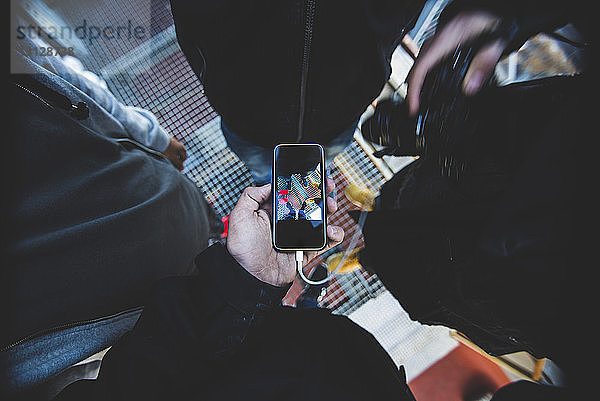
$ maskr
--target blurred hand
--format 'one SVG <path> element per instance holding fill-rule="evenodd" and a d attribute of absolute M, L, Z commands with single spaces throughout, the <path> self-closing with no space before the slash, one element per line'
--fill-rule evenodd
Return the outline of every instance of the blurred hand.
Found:
<path fill-rule="evenodd" d="M 458 14 L 438 32 L 424 44 L 409 74 L 407 81 L 408 85 L 407 98 L 410 116 L 415 116 L 419 108 L 420 93 L 427 73 L 445 58 L 465 43 L 496 27 L 500 22 L 500 18 L 484 11 L 473 11 Z M 475 94 L 480 88 L 482 83 L 493 74 L 496 65 L 503 53 L 508 43 L 503 39 L 497 39 L 483 46 L 474 57 L 464 79 L 462 87 L 465 94 L 470 95 Z"/>
<path fill-rule="evenodd" d="M 271 183 L 260 187 L 247 187 L 243 192 L 235 207 L 230 214 L 227 241 L 227 249 L 237 262 L 250 273 L 262 281 L 277 286 L 283 286 L 293 281 L 296 274 L 295 252 L 279 252 L 274 249 L 272 243 L 271 220 Z M 327 225 L 328 244 L 325 249 L 317 252 L 304 252 L 304 264 L 342 241 L 344 237 L 343 229 L 337 226 Z M 333 197 L 326 196 L 328 216 L 337 210 L 337 202 Z M 333 180 L 328 178 L 326 191 L 329 195 L 336 188 Z"/>
<path fill-rule="evenodd" d="M 176 138 L 171 137 L 168 145 L 166 149 L 162 153 L 179 171 L 183 170 L 183 163 L 187 158 L 187 154 L 185 149 L 182 143 L 175 139 Z"/>

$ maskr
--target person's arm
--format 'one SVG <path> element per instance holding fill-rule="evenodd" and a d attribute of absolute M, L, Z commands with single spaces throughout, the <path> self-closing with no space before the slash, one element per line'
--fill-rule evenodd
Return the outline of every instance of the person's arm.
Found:
<path fill-rule="evenodd" d="M 77 59 L 66 57 L 62 60 L 56 60 L 51 63 L 51 67 L 57 74 L 89 96 L 101 107 L 113 116 L 123 127 L 129 137 L 147 147 L 162 153 L 179 170 L 183 170 L 183 162 L 187 157 L 184 146 L 178 141 L 167 133 L 159 123 L 155 115 L 146 109 L 122 104 L 108 89 L 105 82 L 92 72 L 85 70 Z"/>
<path fill-rule="evenodd" d="M 250 332 L 258 327 L 267 313 L 280 303 L 296 274 L 294 254 L 275 252 L 271 242 L 270 203 L 271 190 L 270 185 L 246 188 L 231 213 L 226 248 L 218 243 L 208 248 L 195 259 L 199 276 L 167 278 L 157 283 L 134 330 L 123 337 L 105 356 L 97 381 L 75 382 L 60 394 L 56 400 L 94 399 L 113 400 L 145 399 L 149 400 L 184 399 L 191 386 L 198 388 L 214 379 L 213 375 L 231 357 L 241 350 Z M 343 229 L 329 224 L 328 231 L 330 242 L 323 252 L 342 241 Z M 328 209 L 331 214 L 337 209 L 336 201 L 328 196 Z M 327 193 L 333 193 L 335 186 L 333 180 L 328 180 Z M 317 252 L 307 252 L 306 258 L 313 258 Z"/>
<path fill-rule="evenodd" d="M 256 328 L 266 313 L 275 306 L 279 305 L 289 286 L 277 287 L 261 281 L 250 274 L 235 261 L 221 244 L 217 243 L 207 249 L 196 258 L 199 275 L 191 277 L 175 277 L 161 280 L 154 287 L 142 314 L 133 331 L 124 336 L 104 357 L 98 380 L 76 382 L 63 391 L 55 400 L 98 399 L 111 400 L 141 399 L 152 400 L 177 399 L 177 391 L 181 391 L 183 397 L 192 382 L 201 386 L 206 377 L 190 377 L 189 367 L 199 366 L 199 370 L 208 373 L 236 353 L 244 342 L 250 330 Z"/>

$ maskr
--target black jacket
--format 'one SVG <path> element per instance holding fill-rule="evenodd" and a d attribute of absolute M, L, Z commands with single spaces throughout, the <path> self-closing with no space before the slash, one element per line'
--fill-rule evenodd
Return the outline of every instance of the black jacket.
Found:
<path fill-rule="evenodd" d="M 597 218 L 596 207 L 590 196 L 598 169 L 593 163 L 597 140 L 588 130 L 593 127 L 592 76 L 555 77 L 498 88 L 491 87 L 459 104 L 467 106 L 447 113 L 443 108 L 456 107 L 458 92 L 444 105 L 420 104 L 433 121 L 439 112 L 462 117 L 462 124 L 448 128 L 448 120 L 432 131 L 428 143 L 460 133 L 461 140 L 445 151 L 466 160 L 466 168 L 459 178 L 441 175 L 439 160 L 424 156 L 400 172 L 382 188 L 375 211 L 370 213 L 363 229 L 366 246 L 361 255 L 362 264 L 376 273 L 414 319 L 426 324 L 442 324 L 463 332 L 489 353 L 496 355 L 524 350 L 538 357 L 547 357 L 557 362 L 567 375 L 572 392 L 582 383 L 582 363 L 573 344 L 580 343 L 585 332 L 576 327 L 589 318 L 586 278 L 596 245 L 586 237 Z M 541 31 L 550 31 L 570 21 L 579 29 L 589 57 L 593 49 L 589 9 L 576 2 L 495 1 L 454 0 L 439 18 L 442 25 L 459 12 L 471 9 L 486 10 L 503 17 L 510 50 L 516 49 L 530 36 Z M 590 59 L 586 58 L 585 72 L 591 72 Z"/>
<path fill-rule="evenodd" d="M 337 316 L 324 309 L 298 309 L 279 306 L 287 289 L 271 286 L 258 280 L 244 270 L 220 244 L 215 244 L 197 257 L 198 276 L 166 279 L 158 283 L 135 328 L 115 345 L 104 358 L 98 380 L 76 382 L 59 394 L 57 400 L 93 399 L 98 400 L 166 400 L 170 399 L 225 400 L 355 400 L 378 399 L 414 400 L 406 384 L 403 367 L 399 370 L 374 337 L 344 316 Z"/>
<path fill-rule="evenodd" d="M 194 269 L 194 257 L 207 246 L 208 229 L 207 204 L 194 182 L 183 176 L 167 161 L 119 139 L 128 136 L 122 125 L 107 111 L 81 90 L 27 57 L 15 56 L 30 74 L 12 74 L 8 95 L 12 112 L 8 117 L 7 157 L 3 159 L 2 181 L 8 190 L 2 200 L 2 277 L 0 281 L 2 312 L 6 323 L 0 335 L 1 348 L 49 330 L 57 330 L 140 306 L 152 283 L 162 277 L 188 273 Z M 79 119 L 73 118 L 54 100 L 57 96 L 68 104 L 85 104 L 89 114 Z"/>
<path fill-rule="evenodd" d="M 298 0 L 193 2 L 172 0 L 172 9 L 179 43 L 192 67 L 202 82 L 210 103 L 233 132 L 255 144 L 268 148 L 282 142 L 311 141 L 326 143 L 337 136 L 359 118 L 371 101 L 378 96 L 391 72 L 390 58 L 398 42 L 414 22 L 424 2 L 420 0 L 390 2 L 357 0 L 302 1 Z"/>
<path fill-rule="evenodd" d="M 538 358 L 547 357 L 556 362 L 572 380 L 580 368 L 577 354 L 572 348 L 581 332 L 577 327 L 588 306 L 581 298 L 590 261 L 583 258 L 581 252 L 587 230 L 583 230 L 592 214 L 586 195 L 590 182 L 578 159 L 584 151 L 578 141 L 585 137 L 585 81 L 581 78 L 552 78 L 531 83 L 512 86 L 493 93 L 487 115 L 470 114 L 479 124 L 471 143 L 469 166 L 458 179 L 442 176 L 428 164 L 433 161 L 422 158 L 414 162 L 385 184 L 364 225 L 365 248 L 361 253 L 362 265 L 376 273 L 413 319 L 425 324 L 440 324 L 454 328 L 465 334 L 490 354 L 497 355 L 526 350 Z M 486 103 L 486 97 L 482 93 L 475 101 Z"/>

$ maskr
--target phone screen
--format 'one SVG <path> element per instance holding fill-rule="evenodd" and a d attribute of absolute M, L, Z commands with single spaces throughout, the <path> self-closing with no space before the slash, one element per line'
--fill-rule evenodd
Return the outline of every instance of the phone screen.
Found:
<path fill-rule="evenodd" d="M 309 250 L 322 249 L 326 244 L 326 213 L 324 157 L 324 152 L 322 146 L 317 144 L 288 144 L 276 146 L 274 150 L 273 173 L 273 241 L 276 249 L 285 250 Z"/>

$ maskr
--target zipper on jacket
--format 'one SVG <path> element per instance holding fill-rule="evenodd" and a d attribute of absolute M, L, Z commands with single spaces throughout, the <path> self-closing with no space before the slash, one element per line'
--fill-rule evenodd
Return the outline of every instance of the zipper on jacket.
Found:
<path fill-rule="evenodd" d="M 75 104 L 66 96 L 46 86 L 31 76 L 25 75 L 12 82 L 17 86 L 34 96 L 50 107 L 59 108 L 65 111 L 73 118 L 77 120 L 86 120 L 89 116 L 89 110 L 87 104 L 84 102 L 79 102 Z"/>
<path fill-rule="evenodd" d="M 10 344 L 0 348 L 0 352 L 5 352 L 25 342 L 51 333 L 60 331 L 79 326 L 97 323 L 105 320 L 109 320 L 124 315 L 138 311 L 142 312 L 143 308 L 139 306 L 137 307 L 133 307 L 110 315 L 68 323 L 53 327 L 52 328 L 42 329 L 32 334 L 26 336 Z"/>
<path fill-rule="evenodd" d="M 306 0 L 305 5 L 304 43 L 303 48 L 300 90 L 299 115 L 298 130 L 296 142 L 300 142 L 303 136 L 303 129 L 305 113 L 306 94 L 309 64 L 311 45 L 312 43 L 313 27 L 316 9 L 316 0 Z"/>
<path fill-rule="evenodd" d="M 42 84 L 32 79 L 28 79 L 23 82 L 14 82 L 15 85 L 39 100 L 43 103 L 52 108 L 58 107 L 66 111 L 69 111 L 71 116 L 75 119 L 80 120 L 86 119 L 89 115 L 89 110 L 85 102 L 79 102 L 75 105 L 65 96 L 48 88 Z M 163 154 L 148 147 L 139 142 L 127 137 L 116 138 L 116 142 L 123 144 L 128 143 L 144 151 L 149 154 L 164 160 L 168 160 Z M 35 92 L 31 87 L 41 88 L 43 90 Z M 28 85 L 24 86 L 26 81 L 30 81 Z M 43 92 L 45 96 L 41 96 L 40 92 Z M 31 81 L 35 81 L 33 85 Z"/>

